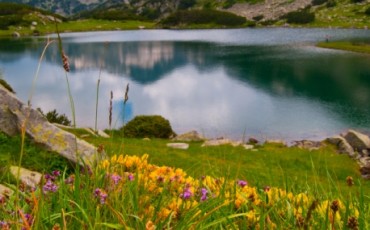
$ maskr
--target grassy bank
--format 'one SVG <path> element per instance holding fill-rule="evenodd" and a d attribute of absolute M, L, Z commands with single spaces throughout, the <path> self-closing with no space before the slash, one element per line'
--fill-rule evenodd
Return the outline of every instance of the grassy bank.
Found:
<path fill-rule="evenodd" d="M 332 42 L 322 42 L 317 44 L 318 47 L 333 49 L 343 50 L 348 51 L 357 52 L 361 53 L 370 54 L 370 44 L 364 43 L 360 43 L 344 41 L 336 41 Z"/>
<path fill-rule="evenodd" d="M 91 19 L 87 20 L 68 21 L 57 24 L 60 32 L 74 32 L 97 31 L 125 30 L 133 30 L 143 28 L 147 29 L 151 29 L 155 27 L 155 22 L 135 21 L 118 21 L 98 20 Z M 44 24 L 39 24 L 34 31 L 29 27 L 12 27 L 8 30 L 0 30 L 0 37 L 10 37 L 14 31 L 18 32 L 22 36 L 31 36 L 36 32 L 41 35 L 55 33 L 55 25 L 52 23 Z"/>

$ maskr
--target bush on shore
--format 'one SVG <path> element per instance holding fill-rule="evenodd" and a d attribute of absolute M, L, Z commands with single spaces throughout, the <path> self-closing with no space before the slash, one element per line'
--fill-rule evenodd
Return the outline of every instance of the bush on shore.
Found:
<path fill-rule="evenodd" d="M 181 10 L 174 13 L 160 22 L 165 26 L 191 25 L 192 24 L 213 24 L 225 26 L 241 26 L 247 22 L 245 18 L 228 12 L 224 12 L 215 10 L 189 10 L 185 11 Z"/>
<path fill-rule="evenodd" d="M 173 131 L 169 121 L 161 116 L 157 115 L 141 115 L 136 117 L 130 121 L 123 127 L 121 129 L 125 137 L 136 138 L 142 138 L 146 137 L 151 138 L 169 138 L 174 135 L 174 131 Z"/>

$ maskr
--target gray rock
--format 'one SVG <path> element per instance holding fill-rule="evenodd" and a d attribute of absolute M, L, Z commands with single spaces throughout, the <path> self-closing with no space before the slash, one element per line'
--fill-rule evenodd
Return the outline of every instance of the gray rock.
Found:
<path fill-rule="evenodd" d="M 357 162 L 360 167 L 360 171 L 363 178 L 366 179 L 370 179 L 370 157 L 361 157 L 357 159 Z"/>
<path fill-rule="evenodd" d="M 277 139 L 269 139 L 265 141 L 265 143 L 272 144 L 280 144 L 286 146 L 287 145 L 285 141 Z"/>
<path fill-rule="evenodd" d="M 364 150 L 370 149 L 370 138 L 366 135 L 359 132 L 353 130 L 349 130 L 345 135 L 344 137 L 349 144 L 351 145 L 354 150 L 360 153 Z"/>
<path fill-rule="evenodd" d="M 0 199 L 4 197 L 10 197 L 14 192 L 13 190 L 1 184 L 0 185 Z"/>
<path fill-rule="evenodd" d="M 212 146 L 229 145 L 234 146 L 232 147 L 242 146 L 243 144 L 243 142 L 241 141 L 234 141 L 223 137 L 218 139 L 207 140 L 203 143 L 201 147 Z"/>
<path fill-rule="evenodd" d="M 253 145 L 245 144 L 243 145 L 244 149 L 249 150 L 251 150 L 255 147 Z"/>
<path fill-rule="evenodd" d="M 98 153 L 96 147 L 84 141 L 79 139 L 74 135 L 61 129 L 50 123 L 37 110 L 30 108 L 24 104 L 13 94 L 0 85 L 0 131 L 1 131 L 9 135 L 13 135 L 21 133 L 21 130 L 25 130 L 27 136 L 37 143 L 41 144 L 47 149 L 58 153 L 68 159 L 74 162 L 85 162 L 85 164 L 91 165 L 102 158 L 106 158 L 104 153 Z"/>
<path fill-rule="evenodd" d="M 181 134 L 173 138 L 174 141 L 185 141 L 189 142 L 194 141 L 203 141 L 206 139 L 196 131 L 194 130 L 183 134 Z"/>
<path fill-rule="evenodd" d="M 167 147 L 178 149 L 183 149 L 185 150 L 189 148 L 189 144 L 185 143 L 167 143 Z"/>
<path fill-rule="evenodd" d="M 20 168 L 17 166 L 11 166 L 10 169 L 10 173 L 16 178 L 18 178 L 18 170 L 20 170 L 19 179 L 21 182 L 27 186 L 34 188 L 39 184 L 42 178 L 42 174 L 37 172 L 28 170 L 29 169 Z"/>
<path fill-rule="evenodd" d="M 19 38 L 21 36 L 19 32 L 14 31 L 12 34 L 13 37 L 15 38 Z"/>
<path fill-rule="evenodd" d="M 353 158 L 355 158 L 357 154 L 355 152 L 352 147 L 346 140 L 344 137 L 338 135 L 326 139 L 327 142 L 336 146 L 339 152 L 339 153 L 343 153 L 347 154 Z"/>
<path fill-rule="evenodd" d="M 98 130 L 97 134 L 101 137 L 106 138 L 110 138 L 110 136 L 108 134 L 101 130 Z"/>
<path fill-rule="evenodd" d="M 294 145 L 292 145 L 302 149 L 306 149 L 311 151 L 314 150 L 318 150 L 322 145 L 322 143 L 317 141 L 303 140 L 299 141 L 294 141 Z"/>

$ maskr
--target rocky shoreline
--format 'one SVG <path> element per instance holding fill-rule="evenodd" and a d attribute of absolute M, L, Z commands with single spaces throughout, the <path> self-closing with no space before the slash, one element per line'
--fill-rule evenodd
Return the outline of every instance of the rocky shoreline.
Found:
<path fill-rule="evenodd" d="M 370 137 L 363 133 L 351 129 L 346 132 L 320 141 L 305 140 L 293 141 L 292 145 L 288 146 L 286 142 L 282 140 L 267 140 L 261 144 L 269 143 L 273 143 L 282 145 L 286 147 L 296 147 L 312 151 L 317 150 L 325 145 L 330 144 L 335 146 L 338 154 L 346 154 L 351 158 L 356 161 L 359 166 L 361 174 L 364 179 L 370 179 Z M 254 146 L 260 144 L 258 140 L 254 138 L 249 138 L 248 142 L 230 140 L 226 138 L 208 139 L 201 135 L 196 131 L 191 131 L 180 135 L 172 139 L 172 143 L 168 143 L 167 147 L 182 149 L 186 149 L 190 146 L 185 142 L 203 142 L 202 147 L 211 146 L 228 145 L 237 146 L 241 146 L 248 150 L 257 151 Z"/>

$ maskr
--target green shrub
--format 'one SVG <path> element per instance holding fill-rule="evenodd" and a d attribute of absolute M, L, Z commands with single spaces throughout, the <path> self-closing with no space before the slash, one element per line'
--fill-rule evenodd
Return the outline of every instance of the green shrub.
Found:
<path fill-rule="evenodd" d="M 350 0 L 354 3 L 359 3 L 364 2 L 364 0 Z"/>
<path fill-rule="evenodd" d="M 192 7 L 196 4 L 196 0 L 180 0 L 179 6 L 178 7 L 180 10 L 185 9 L 191 8 Z"/>
<path fill-rule="evenodd" d="M 0 16 L 0 29 L 3 30 L 8 30 L 9 28 L 9 26 L 13 26 L 21 24 L 25 24 L 24 23 L 22 15 L 8 15 L 4 16 Z"/>
<path fill-rule="evenodd" d="M 335 0 L 328 0 L 327 4 L 326 2 L 326 7 L 328 8 L 335 7 L 337 4 Z"/>
<path fill-rule="evenodd" d="M 228 0 L 223 4 L 223 8 L 226 9 L 227 9 L 233 6 L 236 2 L 236 0 Z"/>
<path fill-rule="evenodd" d="M 15 93 L 11 86 L 4 80 L 2 79 L 0 79 L 0 85 L 1 85 L 9 91 L 13 93 Z"/>
<path fill-rule="evenodd" d="M 369 7 L 365 10 L 365 14 L 369 16 L 370 16 L 370 7 Z"/>
<path fill-rule="evenodd" d="M 304 10 L 292 12 L 289 13 L 282 17 L 285 18 L 286 18 L 288 23 L 301 24 L 306 24 L 314 21 L 315 19 L 315 14 L 308 11 L 310 10 L 306 9 Z"/>
<path fill-rule="evenodd" d="M 71 122 L 65 114 L 59 114 L 55 109 L 51 111 L 50 111 L 45 115 L 44 114 L 40 108 L 38 108 L 38 111 L 43 115 L 44 115 L 46 119 L 51 123 L 55 123 L 67 126 L 70 126 L 71 124 Z"/>
<path fill-rule="evenodd" d="M 256 15 L 258 16 L 254 16 L 253 19 L 255 21 L 259 21 L 263 19 L 264 17 L 264 15 Z"/>
<path fill-rule="evenodd" d="M 228 26 L 240 26 L 246 23 L 246 18 L 227 12 L 220 11 L 214 10 L 190 10 L 186 11 L 180 10 L 171 15 L 160 22 L 166 26 L 173 26 L 183 24 L 187 25 L 196 24 L 212 24 Z"/>
<path fill-rule="evenodd" d="M 329 1 L 327 0 L 312 0 L 312 5 L 315 5 L 313 6 L 317 5 L 321 5 Z"/>
<path fill-rule="evenodd" d="M 162 116 L 156 115 L 139 115 L 141 116 L 136 116 L 133 120 L 129 121 L 125 126 L 120 129 L 123 131 L 125 137 L 140 138 L 148 137 L 153 138 L 168 138 L 174 135 L 174 133 L 168 120 L 164 119 Z"/>

